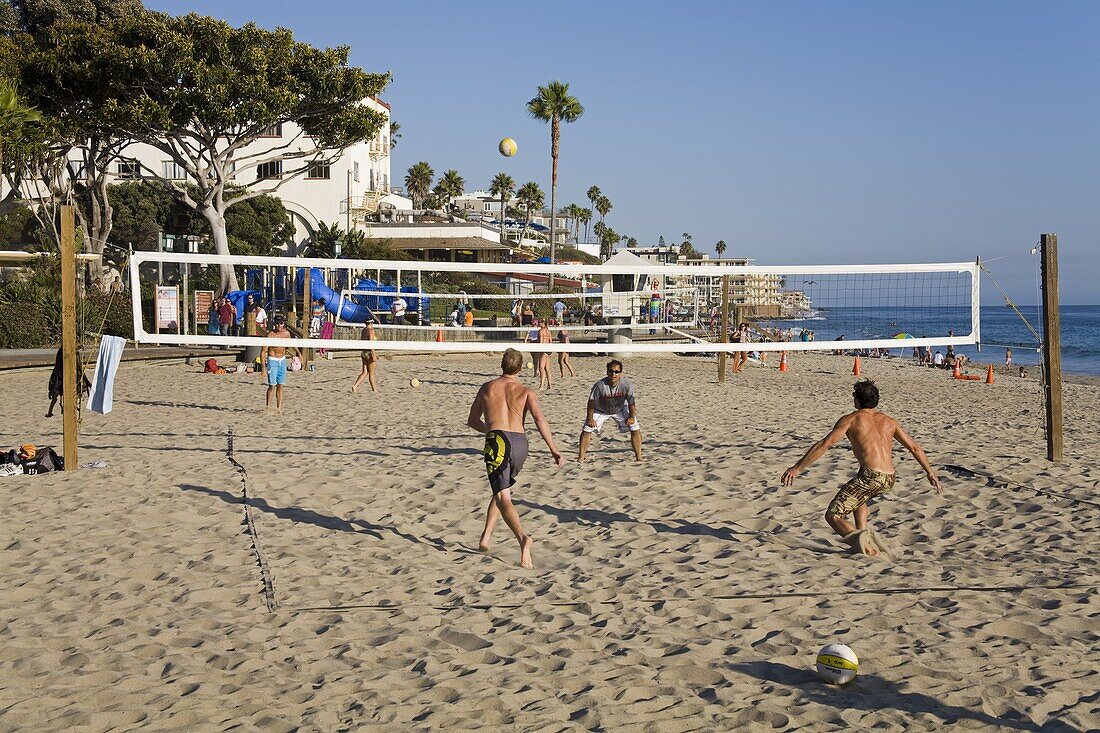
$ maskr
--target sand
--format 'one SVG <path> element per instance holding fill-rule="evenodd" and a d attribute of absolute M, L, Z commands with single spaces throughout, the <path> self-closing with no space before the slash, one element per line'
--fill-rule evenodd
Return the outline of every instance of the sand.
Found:
<path fill-rule="evenodd" d="M 358 360 L 321 361 L 317 374 L 291 374 L 284 415 L 264 415 L 258 376 L 205 374 L 180 362 L 123 364 L 113 414 L 85 414 L 80 461 L 106 460 L 107 469 L 0 479 L 5 509 L 0 538 L 0 731 L 19 730 L 654 730 L 987 730 L 1085 730 L 1100 726 L 1100 601 L 1097 597 L 1100 386 L 1066 385 L 1067 460 L 1056 466 L 1046 460 L 1038 384 L 1000 376 L 992 387 L 894 361 L 864 359 L 862 371 L 883 389 L 883 409 L 901 419 L 940 469 L 946 495 L 935 496 L 912 457 L 898 458 L 898 485 L 870 516 L 889 554 L 875 559 L 852 553 L 822 521 L 827 501 L 855 469 L 851 451 L 842 443 L 785 489 L 778 478 L 850 406 L 851 360 L 824 355 L 794 357 L 789 374 L 753 366 L 719 386 L 710 359 L 629 358 L 625 374 L 636 381 L 647 461 L 635 464 L 626 437 L 607 432 L 594 440 L 587 464 L 556 469 L 537 436 L 514 498 L 534 542 L 534 571 L 519 569 L 517 544 L 501 522 L 489 556 L 475 551 L 488 495 L 478 437 L 463 425 L 478 384 L 495 374 L 499 356 L 403 357 L 379 364 L 380 394 L 350 394 Z M 47 369 L 0 373 L 0 448 L 32 441 L 61 447 L 61 420 L 44 421 Z M 542 400 L 562 450 L 573 459 L 588 387 L 604 373 L 602 357 L 574 357 L 578 378 L 559 380 Z M 824 685 L 812 670 L 816 651 L 831 640 L 849 644 L 862 659 L 859 678 L 843 689 Z M 242 472 L 225 455 L 229 428 Z"/>

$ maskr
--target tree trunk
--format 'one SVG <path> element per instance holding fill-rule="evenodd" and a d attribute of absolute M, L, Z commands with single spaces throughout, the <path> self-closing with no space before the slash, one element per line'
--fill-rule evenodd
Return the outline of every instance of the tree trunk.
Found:
<path fill-rule="evenodd" d="M 226 226 L 224 216 L 213 206 L 206 206 L 201 209 L 201 213 L 207 221 L 211 229 L 215 253 L 221 255 L 230 255 Z M 219 288 L 222 293 L 239 290 L 238 282 L 232 265 L 224 264 L 220 266 L 220 281 Z"/>
<path fill-rule="evenodd" d="M 556 264 L 556 228 L 555 224 L 557 173 L 560 137 L 560 121 L 556 115 L 551 119 L 552 139 L 552 176 L 550 218 L 550 264 Z M 548 286 L 551 291 L 554 287 L 554 276 L 552 272 L 548 279 Z"/>

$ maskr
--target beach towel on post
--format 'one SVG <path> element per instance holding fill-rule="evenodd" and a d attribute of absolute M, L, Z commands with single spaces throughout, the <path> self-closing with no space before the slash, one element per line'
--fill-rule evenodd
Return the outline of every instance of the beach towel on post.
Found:
<path fill-rule="evenodd" d="M 113 384 L 118 365 L 126 342 L 124 338 L 113 336 L 104 336 L 101 341 L 100 348 L 89 394 L 88 409 L 101 414 L 105 414 L 111 411 L 113 403 Z"/>

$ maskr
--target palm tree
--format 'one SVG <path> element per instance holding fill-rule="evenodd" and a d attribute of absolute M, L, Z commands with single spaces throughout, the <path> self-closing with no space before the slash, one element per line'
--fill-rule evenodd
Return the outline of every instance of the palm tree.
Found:
<path fill-rule="evenodd" d="M 623 237 L 602 222 L 597 222 L 595 229 L 599 237 L 601 246 L 600 251 L 601 259 L 606 260 L 610 258 L 613 251 L 613 246 Z"/>
<path fill-rule="evenodd" d="M 626 246 L 629 248 L 638 248 L 638 241 L 635 237 L 631 236 L 626 238 Z"/>
<path fill-rule="evenodd" d="M 501 244 L 505 246 L 505 226 L 504 222 L 506 207 L 506 200 L 510 199 L 515 189 L 515 183 L 511 176 L 502 172 L 496 175 L 493 180 L 490 187 L 490 192 L 500 198 L 501 206 L 501 211 L 499 220 L 500 228 Z"/>
<path fill-rule="evenodd" d="M 568 123 L 574 122 L 584 113 L 584 108 L 576 98 L 569 95 L 569 84 L 555 80 L 539 87 L 536 96 L 527 103 L 527 110 L 534 118 L 551 124 L 552 179 L 550 213 L 551 220 L 550 231 L 550 255 L 551 263 L 556 262 L 555 237 L 557 173 L 560 144 L 560 124 L 563 120 Z M 553 287 L 553 273 L 548 280 L 549 287 Z"/>
<path fill-rule="evenodd" d="M 317 229 L 303 250 L 303 255 L 307 257 L 330 259 L 336 259 L 337 242 L 342 244 L 346 233 L 336 224 L 327 224 L 321 220 Z"/>
<path fill-rule="evenodd" d="M 590 202 L 593 209 L 595 209 L 597 203 L 601 197 L 602 193 L 598 186 L 594 185 L 589 187 L 586 193 L 586 196 Z"/>
<path fill-rule="evenodd" d="M 13 83 L 4 79 L 0 79 L 0 163 L 3 156 L 2 141 L 16 138 L 24 125 L 41 119 L 39 112 L 34 108 L 23 104 Z"/>
<path fill-rule="evenodd" d="M 429 193 L 434 172 L 430 165 L 424 161 L 420 161 L 409 168 L 404 180 L 405 186 L 413 203 L 414 209 L 419 208 L 418 204 L 422 203 Z"/>
<path fill-rule="evenodd" d="M 588 226 L 591 221 L 593 216 L 592 209 L 588 208 L 583 208 L 579 211 L 578 222 L 585 224 L 585 241 L 587 244 L 589 237 L 589 231 Z"/>
<path fill-rule="evenodd" d="M 680 246 L 679 255 L 685 258 L 691 258 L 695 252 L 692 242 L 692 234 L 685 232 L 682 234 L 683 240 Z"/>
<path fill-rule="evenodd" d="M 610 200 L 605 196 L 601 195 L 596 203 L 596 208 L 600 216 L 601 223 L 608 213 L 612 210 L 613 206 Z"/>
<path fill-rule="evenodd" d="M 402 136 L 400 132 L 401 126 L 398 122 L 394 122 L 391 118 L 390 123 L 390 150 L 392 151 L 398 143 L 398 141 Z"/>
<path fill-rule="evenodd" d="M 715 248 L 716 252 L 720 259 L 728 247 L 724 241 L 724 240 L 720 240 L 716 243 Z"/>
<path fill-rule="evenodd" d="M 448 169 L 441 177 L 436 188 L 436 191 L 446 203 L 449 209 L 451 206 L 451 201 L 456 197 L 463 194 L 465 186 L 465 181 L 455 169 Z"/>
<path fill-rule="evenodd" d="M 540 209 L 545 205 L 545 197 L 543 192 L 536 182 L 529 182 L 522 185 L 517 192 L 516 196 L 519 201 L 525 208 L 524 236 L 529 224 L 531 208 Z"/>

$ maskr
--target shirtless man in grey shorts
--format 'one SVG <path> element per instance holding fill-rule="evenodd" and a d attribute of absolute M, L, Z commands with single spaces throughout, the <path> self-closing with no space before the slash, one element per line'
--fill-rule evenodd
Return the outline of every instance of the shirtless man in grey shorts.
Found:
<path fill-rule="evenodd" d="M 842 487 L 830 503 L 825 516 L 829 525 L 846 540 L 867 527 L 868 501 L 890 490 L 895 481 L 892 453 L 894 439 L 911 452 L 925 472 L 929 482 L 941 496 L 942 487 L 921 446 L 907 434 L 897 421 L 876 409 L 879 402 L 879 392 L 873 381 L 865 380 L 856 383 L 853 393 L 856 410 L 842 417 L 827 436 L 815 443 L 799 461 L 784 472 L 782 482 L 784 486 L 792 486 L 797 475 L 823 455 L 831 447 L 847 436 L 861 468 L 856 476 Z M 865 546 L 861 542 L 861 550 L 869 555 L 878 555 L 878 550 L 872 543 Z M 855 525 L 851 524 L 843 517 L 854 512 Z"/>
<path fill-rule="evenodd" d="M 523 366 L 523 355 L 515 349 L 506 349 L 501 362 L 502 376 L 484 384 L 472 404 L 467 424 L 485 435 L 484 458 L 489 481 L 493 495 L 488 506 L 485 526 L 479 542 L 479 550 L 488 551 L 493 527 L 501 517 L 516 536 L 521 548 L 520 565 L 525 568 L 533 567 L 531 555 L 532 539 L 524 533 L 518 514 L 510 498 L 510 490 L 527 457 L 528 447 L 524 424 L 526 416 L 529 412 L 559 468 L 565 460 L 555 446 L 549 425 L 541 410 L 536 392 L 522 384 L 517 377 Z"/>

